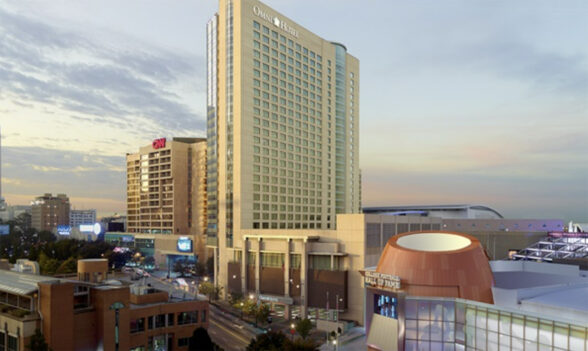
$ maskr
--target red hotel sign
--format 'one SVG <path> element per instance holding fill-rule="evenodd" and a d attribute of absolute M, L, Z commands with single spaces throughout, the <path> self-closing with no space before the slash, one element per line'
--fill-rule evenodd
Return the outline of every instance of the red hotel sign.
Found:
<path fill-rule="evenodd" d="M 155 139 L 152 143 L 153 148 L 156 149 L 164 148 L 166 145 L 166 138 L 158 138 L 160 139 Z"/>

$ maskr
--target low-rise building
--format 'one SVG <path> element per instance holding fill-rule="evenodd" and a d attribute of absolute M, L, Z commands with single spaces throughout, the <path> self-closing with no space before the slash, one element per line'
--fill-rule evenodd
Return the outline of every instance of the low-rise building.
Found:
<path fill-rule="evenodd" d="M 208 327 L 208 302 L 171 296 L 166 292 L 148 286 L 130 285 L 114 280 L 109 280 L 107 259 L 92 259 L 78 261 L 78 279 L 65 279 L 0 270 L 0 323 L 3 327 L 0 331 L 0 345 L 5 346 L 7 350 L 24 351 L 36 329 L 40 329 L 52 350 L 137 350 L 162 349 L 187 350 L 188 340 L 197 327 Z"/>

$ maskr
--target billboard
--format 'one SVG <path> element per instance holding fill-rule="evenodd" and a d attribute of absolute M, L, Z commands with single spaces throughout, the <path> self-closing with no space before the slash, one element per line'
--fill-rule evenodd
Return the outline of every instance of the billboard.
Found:
<path fill-rule="evenodd" d="M 10 226 L 8 225 L 0 225 L 0 235 L 8 235 L 10 232 Z"/>
<path fill-rule="evenodd" d="M 190 238 L 186 237 L 180 237 L 177 242 L 177 251 L 182 252 L 192 252 L 192 241 Z"/>
<path fill-rule="evenodd" d="M 96 223 L 94 224 L 83 224 L 79 225 L 79 231 L 83 233 L 93 233 L 97 235 L 101 233 L 101 228 L 102 230 L 100 223 Z"/>
<path fill-rule="evenodd" d="M 57 228 L 57 232 L 59 235 L 68 236 L 71 234 L 71 226 L 67 225 L 58 225 Z"/>

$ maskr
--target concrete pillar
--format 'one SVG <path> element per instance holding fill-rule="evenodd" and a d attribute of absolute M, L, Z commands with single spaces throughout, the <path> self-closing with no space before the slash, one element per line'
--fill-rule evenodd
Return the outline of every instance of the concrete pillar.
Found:
<path fill-rule="evenodd" d="M 300 308 L 301 320 L 307 317 L 308 310 L 307 291 L 307 278 L 308 256 L 307 258 L 308 252 L 308 247 L 307 238 L 303 239 L 301 257 L 300 279 L 301 297 L 301 310 Z"/>
<path fill-rule="evenodd" d="M 291 287 L 290 278 L 290 245 L 291 239 L 287 238 L 285 242 L 284 259 L 284 296 L 289 298 L 290 294 L 290 285 Z M 290 306 L 285 304 L 284 318 L 289 320 L 291 315 Z"/>
<path fill-rule="evenodd" d="M 255 292 L 258 297 L 260 293 L 260 273 L 261 261 L 260 263 L 261 257 L 260 249 L 261 247 L 261 238 L 258 238 L 257 245 L 255 253 L 256 254 L 255 271 Z"/>
<path fill-rule="evenodd" d="M 247 267 L 248 261 L 247 263 L 248 255 L 248 242 L 247 238 L 243 238 L 242 244 L 241 267 L 241 283 L 242 293 L 244 298 L 247 298 L 247 276 L 248 272 Z"/>

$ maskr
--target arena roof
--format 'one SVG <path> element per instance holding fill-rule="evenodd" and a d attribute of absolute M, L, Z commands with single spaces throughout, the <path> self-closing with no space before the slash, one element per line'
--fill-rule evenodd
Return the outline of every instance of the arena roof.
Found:
<path fill-rule="evenodd" d="M 402 214 L 427 214 L 431 211 L 457 211 L 478 210 L 491 212 L 500 218 L 504 218 L 499 212 L 487 206 L 482 205 L 462 204 L 455 205 L 420 205 L 398 206 L 390 206 L 368 207 L 363 207 L 363 213 L 370 214 L 385 213 L 401 215 Z"/>

